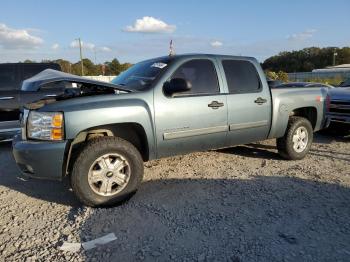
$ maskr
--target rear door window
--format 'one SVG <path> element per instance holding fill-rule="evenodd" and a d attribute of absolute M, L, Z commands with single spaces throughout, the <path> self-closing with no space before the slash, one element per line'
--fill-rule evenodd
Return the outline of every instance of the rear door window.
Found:
<path fill-rule="evenodd" d="M 22 75 L 21 81 L 25 80 L 32 77 L 33 76 L 48 68 L 48 66 L 37 64 L 24 64 L 19 67 L 21 67 Z"/>
<path fill-rule="evenodd" d="M 261 91 L 261 82 L 257 71 L 255 67 L 252 63 L 248 61 L 238 60 L 223 60 L 222 63 L 224 70 L 229 91 L 229 93 L 253 93 Z"/>
<path fill-rule="evenodd" d="M 2 64 L 4 65 L 0 65 L 0 91 L 8 90 L 19 89 L 17 78 L 16 70 L 16 66 L 14 65 Z"/>

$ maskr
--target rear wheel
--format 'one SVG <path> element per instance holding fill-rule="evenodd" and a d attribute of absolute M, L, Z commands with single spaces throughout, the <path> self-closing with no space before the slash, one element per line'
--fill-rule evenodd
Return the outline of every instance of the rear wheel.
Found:
<path fill-rule="evenodd" d="M 306 119 L 302 117 L 290 117 L 290 118 L 286 132 L 284 136 L 277 139 L 277 148 L 280 155 L 285 158 L 291 160 L 299 160 L 304 158 L 309 151 L 312 143 L 313 137 L 313 129 L 311 123 Z"/>
<path fill-rule="evenodd" d="M 137 190 L 142 180 L 143 174 L 143 161 L 141 156 L 137 149 L 130 143 L 122 139 L 114 137 L 104 137 L 93 139 L 87 142 L 86 146 L 82 150 L 74 164 L 71 176 L 71 182 L 73 190 L 82 203 L 89 206 L 104 206 L 118 204 L 130 198 Z"/>

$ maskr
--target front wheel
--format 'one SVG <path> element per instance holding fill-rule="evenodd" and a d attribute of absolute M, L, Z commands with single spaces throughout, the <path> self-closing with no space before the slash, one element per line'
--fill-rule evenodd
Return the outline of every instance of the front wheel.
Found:
<path fill-rule="evenodd" d="M 107 206 L 120 203 L 130 198 L 137 190 L 143 178 L 143 161 L 141 156 L 137 149 L 130 143 L 122 139 L 115 137 L 103 137 L 93 139 L 87 142 L 86 146 L 83 148 L 74 164 L 71 176 L 71 182 L 72 188 L 77 197 L 86 205 L 95 207 L 100 206 Z"/>
<path fill-rule="evenodd" d="M 309 151 L 313 140 L 313 129 L 311 123 L 306 119 L 302 117 L 290 117 L 290 118 L 286 132 L 284 136 L 277 139 L 277 148 L 279 153 L 283 158 L 291 160 L 299 160 L 304 158 Z"/>

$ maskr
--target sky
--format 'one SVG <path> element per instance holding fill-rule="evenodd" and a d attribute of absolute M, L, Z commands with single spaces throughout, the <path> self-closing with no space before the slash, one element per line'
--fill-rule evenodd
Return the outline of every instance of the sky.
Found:
<path fill-rule="evenodd" d="M 207 53 L 252 56 L 261 61 L 282 51 L 298 50 L 305 47 L 316 46 L 320 47 L 333 46 L 339 47 L 350 46 L 350 0 L 344 0 L 303 0 L 284 1 L 280 0 L 263 0 L 226 1 L 220 0 L 212 1 L 178 0 L 164 1 L 152 0 L 142 1 L 130 0 L 126 1 L 88 0 L 80 1 L 2 0 L 0 11 L 0 62 L 16 62 L 28 59 L 37 61 L 62 58 L 76 63 L 79 59 L 79 46 L 76 39 L 80 37 L 82 41 L 84 58 L 89 58 L 94 62 L 101 63 L 116 58 L 121 62 L 135 62 L 169 53 L 169 43 L 172 39 L 175 53 Z"/>

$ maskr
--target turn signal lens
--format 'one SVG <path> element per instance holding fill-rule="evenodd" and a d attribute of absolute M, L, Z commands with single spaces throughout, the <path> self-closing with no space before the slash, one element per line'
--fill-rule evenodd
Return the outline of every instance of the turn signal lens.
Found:
<path fill-rule="evenodd" d="M 62 129 L 60 128 L 55 128 L 51 130 L 51 140 L 63 140 L 63 136 Z"/>
<path fill-rule="evenodd" d="M 53 127 L 62 128 L 63 124 L 63 115 L 61 114 L 55 114 L 52 119 L 52 125 Z"/>

